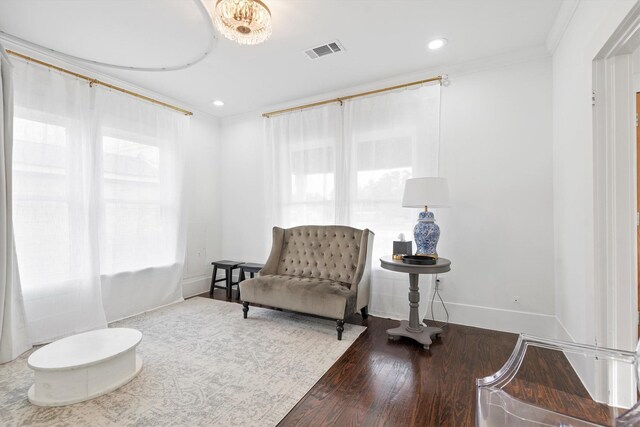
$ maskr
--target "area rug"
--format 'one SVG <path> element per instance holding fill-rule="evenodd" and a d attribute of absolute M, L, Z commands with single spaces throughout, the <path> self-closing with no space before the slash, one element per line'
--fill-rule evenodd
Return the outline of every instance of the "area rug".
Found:
<path fill-rule="evenodd" d="M 138 349 L 144 363 L 141 373 L 129 383 L 116 391 L 89 401 L 59 408 L 43 408 L 30 405 L 26 396 L 34 377 L 26 363 L 29 353 L 8 364 L 0 365 L 0 426 L 274 426 L 283 418 L 366 328 L 346 323 L 342 341 L 337 341 L 334 321 L 255 307 L 250 308 L 248 320 L 243 319 L 241 305 L 202 298 L 195 298 L 114 323 L 110 327 L 134 327 L 144 334 Z"/>

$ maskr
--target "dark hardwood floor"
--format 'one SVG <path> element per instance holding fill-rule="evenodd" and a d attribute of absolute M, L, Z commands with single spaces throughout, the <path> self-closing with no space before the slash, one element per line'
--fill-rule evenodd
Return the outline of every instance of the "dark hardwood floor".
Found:
<path fill-rule="evenodd" d="M 364 324 L 368 328 L 345 353 L 298 403 L 281 422 L 279 426 L 473 426 L 475 411 L 475 379 L 494 373 L 506 362 L 514 347 L 518 336 L 513 334 L 452 324 L 446 328 L 441 338 L 433 343 L 430 352 L 411 340 L 389 341 L 385 330 L 398 325 L 397 321 L 370 316 L 365 322 L 356 314 L 347 323 Z M 594 404 L 564 356 L 560 353 L 531 347 L 516 378 L 506 389 L 513 396 L 525 401 L 538 404 L 580 418 L 588 417 L 605 425 L 613 425 L 615 414 L 605 406 Z M 225 290 L 216 290 L 213 298 L 225 300 Z"/>

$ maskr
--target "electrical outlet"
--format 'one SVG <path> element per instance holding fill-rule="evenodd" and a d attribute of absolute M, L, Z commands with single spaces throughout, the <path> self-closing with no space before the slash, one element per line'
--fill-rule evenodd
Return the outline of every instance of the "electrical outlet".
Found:
<path fill-rule="evenodd" d="M 514 296 L 513 299 L 513 303 L 519 303 L 520 301 L 519 296 Z"/>

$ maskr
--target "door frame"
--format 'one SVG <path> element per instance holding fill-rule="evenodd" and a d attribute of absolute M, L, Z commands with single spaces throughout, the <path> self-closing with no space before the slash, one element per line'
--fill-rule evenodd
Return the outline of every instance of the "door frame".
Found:
<path fill-rule="evenodd" d="M 632 53 L 640 47 L 640 4 L 636 4 L 593 60 L 593 117 L 594 253 L 594 321 L 596 345 L 628 350 L 634 350 L 637 342 L 638 306 L 638 257 L 636 215 L 637 202 L 637 181 L 635 112 L 635 90 L 633 82 Z M 596 367 L 595 374 L 595 399 L 623 405 L 635 402 L 636 392 L 633 382 L 628 374 Z"/>
<path fill-rule="evenodd" d="M 634 78 L 633 82 L 633 87 L 635 94 L 635 141 L 636 155 L 635 159 L 636 169 L 636 238 L 636 246 L 637 250 L 636 257 L 636 263 L 637 267 L 636 272 L 636 279 L 637 301 L 636 310 L 638 314 L 637 331 L 637 336 L 640 340 L 640 125 L 639 121 L 640 103 L 640 81 Z M 637 72 L 633 74 L 635 78 L 636 73 L 640 76 Z"/>

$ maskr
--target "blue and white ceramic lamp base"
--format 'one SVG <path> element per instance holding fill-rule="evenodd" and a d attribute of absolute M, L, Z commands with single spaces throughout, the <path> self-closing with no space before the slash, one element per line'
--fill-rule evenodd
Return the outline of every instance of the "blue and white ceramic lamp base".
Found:
<path fill-rule="evenodd" d="M 432 255 L 437 257 L 436 247 L 440 236 L 440 227 L 435 223 L 434 212 L 424 211 L 420 212 L 418 222 L 414 228 L 414 237 L 416 244 L 416 255 Z"/>

